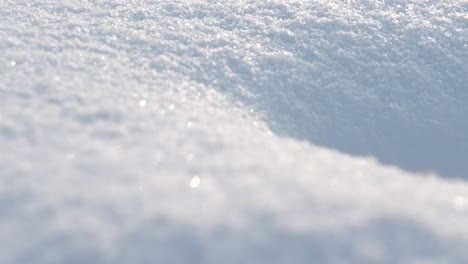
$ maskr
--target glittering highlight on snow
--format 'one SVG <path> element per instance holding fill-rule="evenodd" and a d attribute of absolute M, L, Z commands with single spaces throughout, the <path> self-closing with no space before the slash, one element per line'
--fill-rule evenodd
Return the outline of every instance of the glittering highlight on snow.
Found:
<path fill-rule="evenodd" d="M 191 179 L 190 183 L 190 187 L 196 189 L 194 188 L 198 188 L 200 186 L 201 180 L 199 176 L 195 176 Z"/>
<path fill-rule="evenodd" d="M 454 207 L 457 211 L 461 211 L 466 209 L 468 205 L 468 202 L 466 197 L 461 195 L 458 195 L 453 198 L 453 203 Z"/>

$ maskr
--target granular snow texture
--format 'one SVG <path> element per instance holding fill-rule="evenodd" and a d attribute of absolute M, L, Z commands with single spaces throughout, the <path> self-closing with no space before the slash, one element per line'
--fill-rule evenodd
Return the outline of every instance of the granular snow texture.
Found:
<path fill-rule="evenodd" d="M 441 1 L 388 0 L 384 1 L 293 0 L 219 1 L 82 0 L 72 1 L 41 0 L 0 0 L 0 264 L 48 263 L 234 263 L 410 263 L 468 263 L 468 92 L 468 4 L 467 0 Z"/>

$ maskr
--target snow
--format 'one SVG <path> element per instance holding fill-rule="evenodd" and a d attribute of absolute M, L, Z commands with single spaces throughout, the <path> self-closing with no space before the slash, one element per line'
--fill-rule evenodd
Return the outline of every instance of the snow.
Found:
<path fill-rule="evenodd" d="M 397 263 L 468 263 L 468 167 L 465 162 L 468 155 L 468 2 L 464 0 L 444 1 L 318 1 L 266 1 L 213 1 L 85 0 L 68 2 L 52 0 L 2 0 L 0 10 L 0 263 Z"/>

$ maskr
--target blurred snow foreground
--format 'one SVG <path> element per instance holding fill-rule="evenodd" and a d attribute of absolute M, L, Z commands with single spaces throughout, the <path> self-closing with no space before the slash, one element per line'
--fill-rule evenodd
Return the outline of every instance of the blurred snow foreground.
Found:
<path fill-rule="evenodd" d="M 0 11 L 0 263 L 374 263 L 468 263 L 468 104 L 468 4 L 467 0 L 441 1 L 298 1 L 210 1 L 91 0 L 71 1 L 45 0 L 1 0 Z"/>

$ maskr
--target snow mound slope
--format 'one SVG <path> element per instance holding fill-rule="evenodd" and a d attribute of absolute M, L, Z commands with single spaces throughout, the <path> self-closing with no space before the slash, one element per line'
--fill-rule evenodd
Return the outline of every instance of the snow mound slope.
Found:
<path fill-rule="evenodd" d="M 365 1 L 129 1 L 17 1 L 0 1 L 0 169 L 0 263 L 313 263 L 466 263 L 468 259 L 468 184 L 462 179 L 404 172 L 397 166 L 417 171 L 433 170 L 444 176 L 466 176 L 467 128 L 467 62 L 467 2 L 395 1 L 369 3 Z M 371 155 L 395 167 L 384 166 L 372 157 L 353 157 L 348 154 Z"/>

